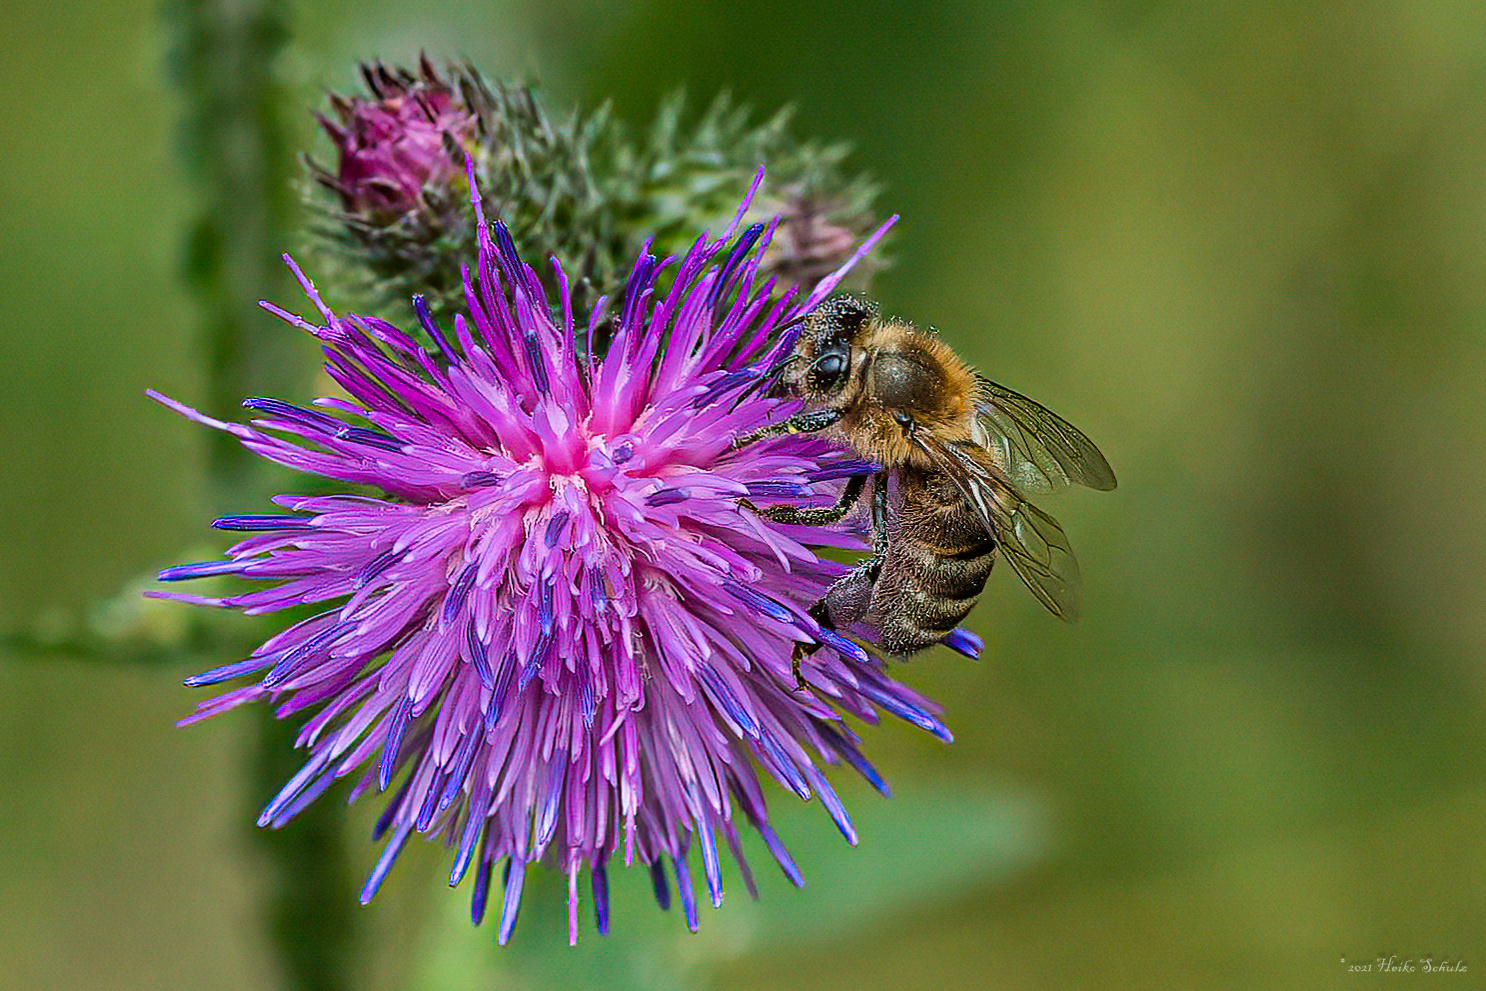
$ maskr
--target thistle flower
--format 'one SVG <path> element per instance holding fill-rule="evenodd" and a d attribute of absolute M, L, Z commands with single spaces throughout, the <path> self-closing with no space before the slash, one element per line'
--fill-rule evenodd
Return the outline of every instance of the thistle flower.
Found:
<path fill-rule="evenodd" d="M 451 336 L 415 301 L 434 354 L 385 320 L 335 314 L 290 259 L 320 322 L 265 308 L 324 343 L 328 372 L 351 398 L 320 399 L 312 410 L 265 398 L 243 404 L 260 415 L 248 425 L 221 422 L 157 394 L 154 398 L 195 421 L 230 433 L 257 454 L 288 467 L 383 493 L 276 498 L 286 513 L 219 518 L 216 528 L 254 532 L 220 561 L 168 569 L 164 582 L 224 574 L 269 583 L 267 588 L 217 598 L 158 592 L 159 597 L 259 614 L 314 604 L 324 609 L 271 638 L 247 658 L 187 680 L 192 687 L 253 680 L 200 706 L 187 724 L 260 699 L 277 703 L 280 718 L 313 712 L 299 738 L 309 762 L 264 809 L 259 824 L 280 828 L 343 776 L 361 774 L 351 796 L 392 789 L 377 832 L 391 836 L 362 893 L 369 901 L 413 832 L 443 839 L 454 851 L 450 885 L 473 873 L 472 916 L 478 925 L 500 866 L 499 941 L 511 938 L 528 866 L 539 861 L 567 875 L 570 939 L 577 939 L 580 878 L 586 869 L 598 931 L 608 929 L 607 868 L 613 858 L 649 865 L 661 907 L 670 901 L 670 872 L 690 930 L 699 924 L 691 868 L 699 858 L 708 898 L 719 906 L 724 894 L 719 838 L 731 849 L 746 888 L 755 890 L 740 844 L 739 825 L 756 830 L 788 878 L 802 884 L 800 872 L 770 825 L 761 776 L 772 777 L 804 800 L 816 795 L 849 843 L 856 834 L 822 767 L 844 763 L 886 792 L 843 716 L 874 724 L 885 711 L 949 741 L 932 705 L 886 676 L 880 659 L 813 622 L 806 610 L 845 567 L 817 556 L 808 544 L 861 548 L 859 535 L 777 525 L 755 516 L 739 500 L 834 500 L 841 478 L 870 469 L 816 438 L 787 437 L 733 451 L 731 442 L 789 406 L 746 389 L 789 342 L 782 331 L 829 292 L 850 262 L 801 300 L 757 276 L 774 226 L 700 239 L 680 259 L 638 255 L 621 300 L 587 319 L 615 326 L 605 354 L 581 354 L 569 292 L 549 300 L 502 223 L 489 228 L 475 194 L 479 255 Z M 813 691 L 799 693 L 790 665 L 793 645 L 824 644 L 803 666 Z M 973 655 L 974 637 L 957 632 L 950 644 Z M 667 292 L 654 291 L 659 272 L 676 268 Z"/>

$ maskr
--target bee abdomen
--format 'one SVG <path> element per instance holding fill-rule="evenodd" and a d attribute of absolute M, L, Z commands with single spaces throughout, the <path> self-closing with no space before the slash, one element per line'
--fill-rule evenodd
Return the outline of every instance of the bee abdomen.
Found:
<path fill-rule="evenodd" d="M 981 541 L 951 553 L 916 541 L 900 540 L 892 544 L 873 592 L 872 610 L 881 636 L 881 649 L 896 655 L 908 655 L 940 641 L 969 613 L 983 590 L 994 563 L 996 541 L 985 535 Z"/>

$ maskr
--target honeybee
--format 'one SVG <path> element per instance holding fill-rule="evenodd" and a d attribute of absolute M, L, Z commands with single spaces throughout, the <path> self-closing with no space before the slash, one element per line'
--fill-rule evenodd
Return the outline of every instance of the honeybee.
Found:
<path fill-rule="evenodd" d="M 1077 616 L 1078 565 L 1061 526 L 1022 496 L 1077 483 L 1100 491 L 1116 488 L 1115 474 L 1103 455 L 1083 433 L 1030 398 L 976 375 L 940 338 L 907 322 L 882 318 L 875 303 L 843 295 L 820 304 L 805 320 L 792 351 L 765 375 L 778 391 L 804 401 L 802 409 L 789 418 L 734 440 L 736 448 L 783 434 L 814 433 L 843 442 L 860 457 L 881 466 L 875 474 L 851 476 L 835 506 L 816 508 L 779 505 L 753 510 L 778 523 L 817 526 L 838 522 L 855 507 L 869 484 L 872 554 L 830 587 L 808 613 L 827 630 L 863 623 L 876 628 L 882 652 L 903 657 L 943 640 L 969 612 L 987 583 L 998 547 L 1033 595 L 1057 616 L 1069 621 Z M 797 648 L 793 670 L 802 690 L 801 655 L 817 647 Z"/>

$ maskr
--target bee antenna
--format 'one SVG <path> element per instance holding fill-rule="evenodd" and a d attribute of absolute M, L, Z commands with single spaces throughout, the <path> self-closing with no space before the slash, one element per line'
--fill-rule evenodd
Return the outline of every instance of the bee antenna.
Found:
<path fill-rule="evenodd" d="M 760 381 L 775 384 L 786 372 L 792 365 L 801 360 L 801 356 L 797 354 L 791 354 L 773 364 L 761 377 Z"/>
<path fill-rule="evenodd" d="M 736 409 L 741 403 L 767 386 L 773 386 L 790 366 L 799 359 L 800 355 L 791 355 L 776 362 L 741 390 L 731 406 L 730 411 Z"/>
<path fill-rule="evenodd" d="M 798 336 L 797 328 L 803 324 L 809 315 L 808 313 L 801 313 L 776 327 L 776 350 L 783 349 L 792 351 L 794 342 Z"/>
<path fill-rule="evenodd" d="M 767 374 L 759 376 L 740 390 L 729 408 L 729 412 L 736 410 L 741 404 L 761 389 L 769 380 Z"/>
<path fill-rule="evenodd" d="M 807 311 L 800 313 L 788 320 L 776 326 L 775 331 L 781 331 L 788 330 L 803 323 L 810 313 Z"/>

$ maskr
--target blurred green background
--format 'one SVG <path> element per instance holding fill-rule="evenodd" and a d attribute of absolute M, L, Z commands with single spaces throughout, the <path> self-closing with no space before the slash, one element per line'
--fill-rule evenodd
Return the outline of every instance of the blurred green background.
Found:
<path fill-rule="evenodd" d="M 773 988 L 1346 988 L 1368 984 L 1479 987 L 1486 959 L 1486 239 L 1486 6 L 1472 2 L 1056 2 L 902 4 L 494 2 L 299 2 L 276 68 L 301 148 L 324 90 L 352 88 L 355 59 L 467 56 L 491 76 L 535 75 L 555 105 L 607 99 L 638 125 L 677 84 L 704 100 L 723 87 L 764 111 L 795 103 L 798 134 L 851 142 L 903 220 L 875 293 L 889 310 L 935 326 L 989 375 L 1043 400 L 1095 437 L 1121 476 L 1118 492 L 1048 498 L 1085 566 L 1085 620 L 1065 628 L 999 569 L 971 623 L 989 645 L 981 663 L 933 650 L 899 674 L 946 706 L 953 747 L 896 725 L 870 732 L 869 749 L 896 788 L 889 802 L 838 776 L 863 833 L 859 849 L 842 845 L 819 808 L 771 795 L 811 885 L 796 893 L 763 864 L 764 899 L 755 906 L 735 891 L 695 937 L 645 904 L 639 877 L 620 876 L 614 935 L 567 949 L 553 902 L 537 891 L 508 950 L 466 923 L 467 894 L 442 891 L 443 851 L 415 843 L 372 908 L 338 894 L 359 927 L 351 972 L 355 988 L 516 987 Z M 270 797 L 247 769 L 262 720 L 243 711 L 182 732 L 171 726 L 199 700 L 179 679 L 212 663 L 94 659 L 66 645 L 79 619 L 104 628 L 122 607 L 97 608 L 148 569 L 215 552 L 205 433 L 144 400 L 146 386 L 195 402 L 204 392 L 194 308 L 181 276 L 186 226 L 201 205 L 179 161 L 181 97 L 165 80 L 169 32 L 157 0 L 50 6 L 5 1 L 1 189 L 0 621 L 37 645 L 0 653 L 0 988 L 285 988 L 261 915 L 263 848 L 248 839 L 251 810 Z M 1342 960 L 1465 958 L 1467 974 L 1352 975 Z M 355 879 L 374 863 L 370 803 L 344 818 Z M 183 606 L 148 615 L 148 622 L 186 624 Z M 292 300 L 279 283 L 247 291 Z"/>

